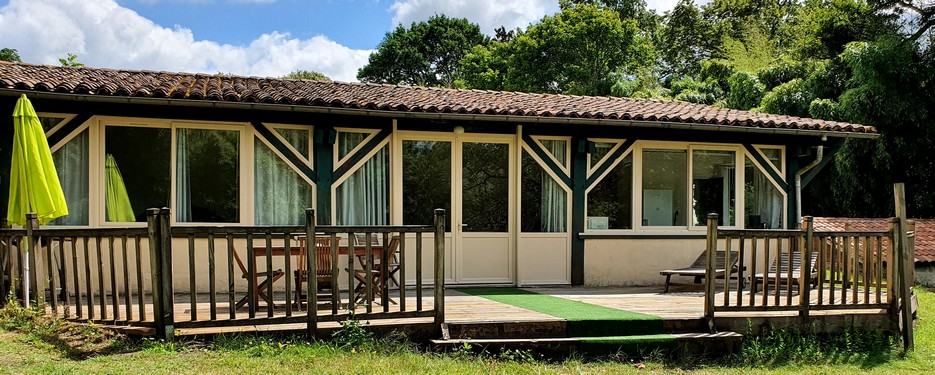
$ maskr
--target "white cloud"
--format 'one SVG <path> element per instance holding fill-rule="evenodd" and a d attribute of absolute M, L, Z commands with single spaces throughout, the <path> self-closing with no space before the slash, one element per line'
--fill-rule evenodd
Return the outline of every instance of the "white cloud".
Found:
<path fill-rule="evenodd" d="M 398 0 L 389 8 L 394 14 L 392 21 L 393 29 L 399 24 L 408 27 L 413 22 L 425 21 L 433 15 L 440 14 L 455 18 L 464 18 L 479 25 L 483 33 L 492 35 L 495 29 L 504 25 L 508 31 L 518 27 L 524 29 L 530 24 L 536 22 L 546 15 L 550 15 L 558 12 L 558 5 L 556 0 L 516 0 L 512 1 L 494 0 Z"/>
<path fill-rule="evenodd" d="M 241 75 L 280 76 L 297 69 L 318 71 L 338 81 L 356 81 L 356 71 L 366 63 L 371 50 L 354 50 L 321 36 L 304 39 L 291 38 L 287 33 L 271 32 L 260 36 L 247 45 L 239 46 L 195 39 L 190 29 L 178 26 L 172 29 L 160 26 L 112 0 L 11 0 L 8 5 L 0 9 L 0 47 L 17 49 L 25 62 L 58 65 L 58 59 L 72 53 L 78 55 L 78 61 L 90 66 L 98 67 L 215 73 L 220 72 Z"/>

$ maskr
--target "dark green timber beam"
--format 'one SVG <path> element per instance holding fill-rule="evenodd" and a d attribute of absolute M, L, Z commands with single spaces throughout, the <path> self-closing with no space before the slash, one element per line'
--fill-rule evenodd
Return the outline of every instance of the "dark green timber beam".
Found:
<path fill-rule="evenodd" d="M 826 146 L 823 152 L 823 157 L 819 164 L 817 165 L 802 176 L 802 188 L 804 189 L 816 176 L 834 157 L 841 148 L 843 144 L 843 140 L 838 140 L 832 143 L 828 146 Z"/>
<path fill-rule="evenodd" d="M 73 132 L 93 116 L 88 113 L 81 113 L 72 118 L 65 123 L 54 133 L 48 136 L 48 143 L 50 147 L 53 147 Z"/>
<path fill-rule="evenodd" d="M 637 139 L 627 139 L 612 153 L 606 157 L 607 162 L 601 164 L 587 180 L 586 188 L 589 188 L 596 184 L 601 175 L 607 171 L 613 163 L 611 161 L 619 158 L 624 155 L 626 151 L 632 147 L 636 140 Z"/>
<path fill-rule="evenodd" d="M 566 187 L 573 190 L 573 186 L 571 178 L 560 167 L 549 154 L 549 153 L 540 147 L 539 143 L 534 141 L 531 136 L 524 133 L 522 137 L 524 142 L 545 164 L 560 180 L 564 185 Z"/>
<path fill-rule="evenodd" d="M 301 159 L 297 156 L 278 138 L 273 134 L 274 130 L 270 129 L 263 123 L 254 121 L 250 123 L 261 137 L 265 139 L 284 156 L 285 156 L 289 163 L 301 171 L 308 178 L 313 182 L 318 184 L 316 172 L 311 168 Z"/>
<path fill-rule="evenodd" d="M 314 136 L 315 170 L 317 174 L 316 190 L 317 194 L 316 215 L 318 219 L 318 224 L 323 225 L 331 225 L 332 210 L 331 192 L 334 181 L 334 162 L 333 158 L 336 140 L 336 132 L 333 127 L 323 126 L 315 127 Z"/>
<path fill-rule="evenodd" d="M 767 173 L 767 176 L 780 187 L 782 191 L 789 191 L 789 185 L 783 177 L 771 167 L 771 163 L 762 156 L 761 154 L 752 144 L 744 143 L 743 145 L 756 162 L 763 166 Z"/>
<path fill-rule="evenodd" d="M 797 228 L 798 226 L 796 207 L 795 177 L 798 172 L 800 167 L 798 154 L 801 145 L 797 144 L 790 144 L 786 146 L 785 160 L 786 164 L 786 191 L 788 205 L 787 208 L 787 229 Z"/>
<path fill-rule="evenodd" d="M 586 137 L 575 135 L 572 139 L 572 163 L 571 167 L 572 193 L 571 256 L 571 285 L 584 285 L 584 255 L 585 243 L 580 234 L 584 232 L 585 224 L 585 211 L 587 182 L 587 164 L 588 146 Z"/>
<path fill-rule="evenodd" d="M 362 147 L 348 157 L 348 159 L 341 165 L 336 167 L 332 177 L 334 182 L 344 177 L 352 169 L 354 165 L 361 161 L 366 155 L 372 151 L 382 142 L 392 134 L 392 129 L 382 129 Z"/>

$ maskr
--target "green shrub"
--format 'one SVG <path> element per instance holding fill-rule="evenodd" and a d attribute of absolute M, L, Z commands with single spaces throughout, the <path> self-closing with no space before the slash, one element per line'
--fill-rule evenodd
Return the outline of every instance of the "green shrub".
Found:
<path fill-rule="evenodd" d="M 779 63 L 759 70 L 756 74 L 760 82 L 764 85 L 766 90 L 771 90 L 776 87 L 796 79 L 805 79 L 807 72 L 806 66 L 802 63 L 784 61 L 780 61 Z"/>
<path fill-rule="evenodd" d="M 803 79 L 797 78 L 776 87 L 765 95 L 762 100 L 759 109 L 764 112 L 776 114 L 781 114 L 804 117 L 808 116 L 809 106 L 814 98 Z"/>

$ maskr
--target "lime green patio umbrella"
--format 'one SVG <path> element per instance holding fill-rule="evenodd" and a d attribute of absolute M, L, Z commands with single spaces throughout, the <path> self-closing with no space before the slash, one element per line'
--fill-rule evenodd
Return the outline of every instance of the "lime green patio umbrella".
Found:
<path fill-rule="evenodd" d="M 68 214 L 65 198 L 53 163 L 50 149 L 40 121 L 30 101 L 25 95 L 21 95 L 15 106 L 14 113 L 14 136 L 11 160 L 9 200 L 7 218 L 8 222 L 26 226 L 26 213 L 37 213 L 39 224 L 44 224 L 54 219 Z M 29 300 L 29 272 L 28 268 L 29 262 L 24 262 L 25 270 L 23 279 L 25 302 L 28 307 Z M 29 253 L 28 245 L 30 241 L 27 238 L 24 253 Z"/>
<path fill-rule="evenodd" d="M 105 163 L 106 183 L 106 194 L 105 198 L 106 210 L 106 218 L 108 222 L 133 222 L 136 220 L 132 206 L 127 192 L 125 183 L 121 173 L 112 154 L 107 154 Z"/>

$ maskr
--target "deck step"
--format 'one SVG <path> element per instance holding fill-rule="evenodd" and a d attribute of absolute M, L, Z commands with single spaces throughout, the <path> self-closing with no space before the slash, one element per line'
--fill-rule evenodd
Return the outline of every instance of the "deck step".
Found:
<path fill-rule="evenodd" d="M 590 353 L 615 353 L 622 352 L 630 354 L 640 354 L 660 349 L 665 350 L 681 350 L 694 354 L 717 355 L 731 353 L 737 349 L 744 335 L 734 332 L 720 332 L 718 333 L 685 333 L 658 335 L 612 336 L 602 337 L 563 337 L 519 338 L 449 339 L 432 340 L 433 344 L 440 347 L 454 348 L 466 345 L 477 346 L 483 348 L 506 348 L 541 349 Z"/>

